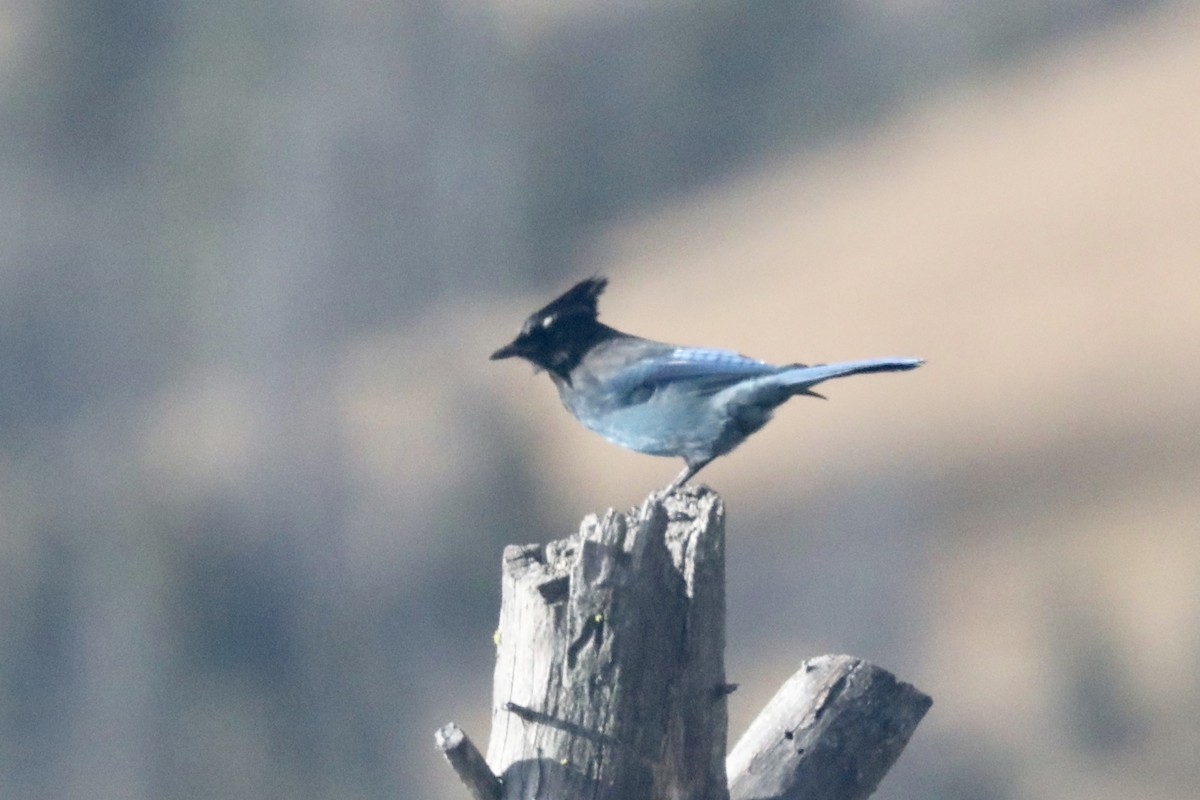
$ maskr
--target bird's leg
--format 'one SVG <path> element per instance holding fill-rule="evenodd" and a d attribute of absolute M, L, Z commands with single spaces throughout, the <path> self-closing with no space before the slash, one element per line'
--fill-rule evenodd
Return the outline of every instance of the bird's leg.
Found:
<path fill-rule="evenodd" d="M 713 459 L 710 458 L 694 463 L 687 461 L 685 467 L 673 482 L 667 487 L 666 492 L 671 493 L 679 489 L 706 465 Z"/>

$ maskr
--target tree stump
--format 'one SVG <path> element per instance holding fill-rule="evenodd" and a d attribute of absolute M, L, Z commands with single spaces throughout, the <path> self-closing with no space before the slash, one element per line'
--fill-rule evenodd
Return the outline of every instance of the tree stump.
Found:
<path fill-rule="evenodd" d="M 726 775 L 726 698 L 733 689 L 724 675 L 724 509 L 720 497 L 707 488 L 685 487 L 674 492 L 652 494 L 640 509 L 585 518 L 577 535 L 544 545 L 509 546 L 504 553 L 491 734 L 486 761 L 462 731 L 450 724 L 437 733 L 438 744 L 473 797 L 506 800 L 745 800 L 756 798 L 858 798 L 867 796 L 896 758 L 932 701 L 877 667 L 843 656 L 809 660 L 773 699 L 729 757 L 730 779 Z"/>

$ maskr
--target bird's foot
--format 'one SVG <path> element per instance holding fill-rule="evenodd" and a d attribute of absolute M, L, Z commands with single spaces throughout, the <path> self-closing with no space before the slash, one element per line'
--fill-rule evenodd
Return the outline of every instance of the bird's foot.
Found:
<path fill-rule="evenodd" d="M 664 494 L 672 494 L 683 488 L 686 483 L 702 468 L 711 460 L 711 458 L 695 464 L 688 463 L 672 483 L 665 490 Z"/>

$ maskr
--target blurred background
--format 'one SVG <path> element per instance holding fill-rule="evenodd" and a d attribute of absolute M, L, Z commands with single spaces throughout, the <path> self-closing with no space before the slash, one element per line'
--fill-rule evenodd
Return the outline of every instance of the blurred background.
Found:
<path fill-rule="evenodd" d="M 463 798 L 432 742 L 435 728 L 452 719 L 486 743 L 502 545 L 564 537 L 587 512 L 634 505 L 675 476 L 679 464 L 615 449 L 563 413 L 549 381 L 516 363 L 485 360 L 533 310 L 582 276 L 608 274 L 604 320 L 657 339 L 726 347 L 783 363 L 908 354 L 929 359 L 922 370 L 828 384 L 829 403 L 795 399 L 763 433 L 701 474 L 727 500 L 732 740 L 804 657 L 837 651 L 869 658 L 932 694 L 936 703 L 877 796 L 894 800 L 1192 798 L 1200 778 L 1200 4 L 1146 0 L 811 0 L 774 3 L 424 0 L 321 2 L 4 0 L 0 18 L 0 798 Z"/>

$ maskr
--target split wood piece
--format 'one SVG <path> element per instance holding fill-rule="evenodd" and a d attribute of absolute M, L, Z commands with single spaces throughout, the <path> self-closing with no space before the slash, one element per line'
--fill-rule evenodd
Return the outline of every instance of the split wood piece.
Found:
<path fill-rule="evenodd" d="M 811 658 L 781 688 L 740 739 L 727 760 L 731 800 L 801 800 L 860 800 L 869 796 L 902 751 L 933 700 L 909 684 L 900 682 L 891 673 L 854 657 L 839 655 Z"/>
<path fill-rule="evenodd" d="M 492 726 L 487 762 L 503 782 L 503 800 L 563 799 L 616 800 L 682 796 L 696 800 L 726 800 L 726 688 L 724 672 L 724 518 L 722 501 L 712 490 L 691 487 L 665 496 L 653 494 L 639 510 L 586 517 L 577 536 L 545 545 L 513 546 L 505 549 Z"/>
<path fill-rule="evenodd" d="M 435 741 L 457 775 L 470 792 L 473 800 L 498 800 L 501 796 L 501 782 L 491 771 L 487 765 L 482 754 L 466 734 L 455 723 L 449 723 L 436 732 Z"/>

